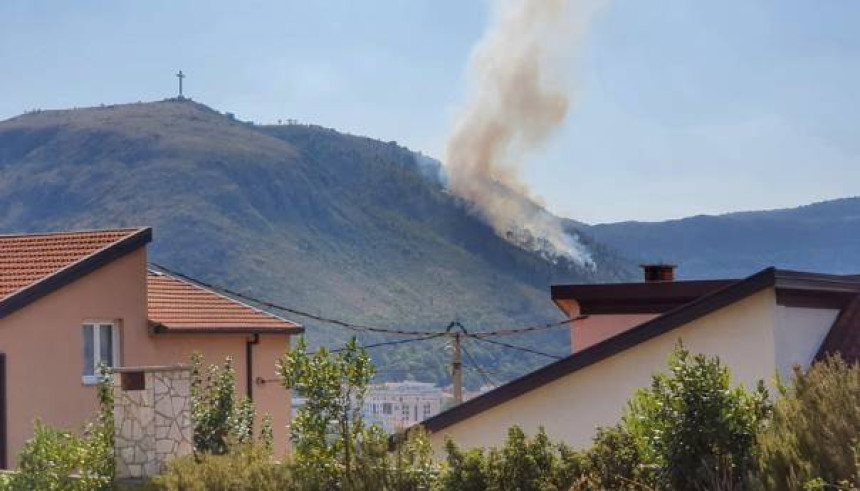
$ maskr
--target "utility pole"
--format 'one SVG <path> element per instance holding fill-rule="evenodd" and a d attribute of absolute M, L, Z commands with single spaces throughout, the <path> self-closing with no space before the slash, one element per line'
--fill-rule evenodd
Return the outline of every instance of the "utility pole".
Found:
<path fill-rule="evenodd" d="M 466 333 L 466 330 L 460 322 L 454 321 L 447 327 L 446 332 L 453 334 L 453 355 L 452 368 L 453 390 L 454 402 L 458 405 L 463 402 L 462 385 L 462 372 L 461 349 L 461 341 L 462 335 Z M 452 332 L 455 328 L 459 328 L 460 332 Z"/>

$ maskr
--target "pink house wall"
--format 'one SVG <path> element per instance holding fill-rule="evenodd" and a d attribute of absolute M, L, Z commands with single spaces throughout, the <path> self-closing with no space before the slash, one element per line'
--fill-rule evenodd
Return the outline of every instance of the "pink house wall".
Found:
<path fill-rule="evenodd" d="M 232 355 L 237 376 L 237 391 L 244 396 L 246 389 L 245 335 L 151 335 L 148 329 L 146 293 L 146 250 L 142 248 L 113 261 L 0 320 L 0 352 L 6 353 L 7 403 L 7 450 L 10 468 L 16 465 L 16 455 L 32 433 L 33 421 L 37 418 L 50 425 L 71 429 L 78 429 L 96 412 L 95 387 L 83 384 L 83 345 L 82 324 L 88 320 L 119 320 L 121 332 L 121 364 L 125 366 L 160 365 L 187 363 L 192 352 L 199 350 L 210 363 L 221 363 L 227 355 Z M 278 450 L 286 452 L 290 409 L 290 393 L 275 383 L 253 386 L 259 414 L 270 413 L 274 420 L 275 437 Z M 254 377 L 273 378 L 275 361 L 289 348 L 289 334 L 261 335 L 260 343 L 254 346 Z"/>
<path fill-rule="evenodd" d="M 570 332 L 571 353 L 575 353 L 616 335 L 640 324 L 649 321 L 660 314 L 601 314 L 599 315 L 590 315 L 584 319 L 576 321 L 571 325 Z M 580 306 L 575 300 L 561 300 L 556 303 L 570 318 L 580 315 Z"/>

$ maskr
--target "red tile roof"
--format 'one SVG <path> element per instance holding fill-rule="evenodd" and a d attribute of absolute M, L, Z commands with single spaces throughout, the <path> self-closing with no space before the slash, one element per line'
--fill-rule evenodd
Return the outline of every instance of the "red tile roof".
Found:
<path fill-rule="evenodd" d="M 0 301 L 102 251 L 127 238 L 140 232 L 145 229 L 118 229 L 105 230 L 23 235 L 0 235 Z"/>
<path fill-rule="evenodd" d="M 279 332 L 296 333 L 304 331 L 298 324 L 263 311 L 200 286 L 161 272 L 150 271 L 147 278 L 148 290 L 148 313 L 150 321 L 155 324 L 157 332 L 217 333 L 222 332 Z"/>

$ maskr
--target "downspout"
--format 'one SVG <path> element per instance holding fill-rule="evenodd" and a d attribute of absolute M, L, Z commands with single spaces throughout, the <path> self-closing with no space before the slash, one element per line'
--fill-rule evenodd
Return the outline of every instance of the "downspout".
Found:
<path fill-rule="evenodd" d="M 251 401 L 253 401 L 253 385 L 254 381 L 253 372 L 253 346 L 259 344 L 260 338 L 259 333 L 255 333 L 250 340 L 246 340 L 246 392 L 247 398 Z"/>

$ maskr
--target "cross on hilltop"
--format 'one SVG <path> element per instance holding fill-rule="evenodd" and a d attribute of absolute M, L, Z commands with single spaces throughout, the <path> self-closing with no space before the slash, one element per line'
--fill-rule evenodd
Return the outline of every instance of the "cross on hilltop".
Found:
<path fill-rule="evenodd" d="M 183 98 L 184 100 L 183 89 L 183 79 L 187 76 L 180 70 L 176 75 L 179 81 L 179 92 L 178 99 L 182 100 Z"/>

